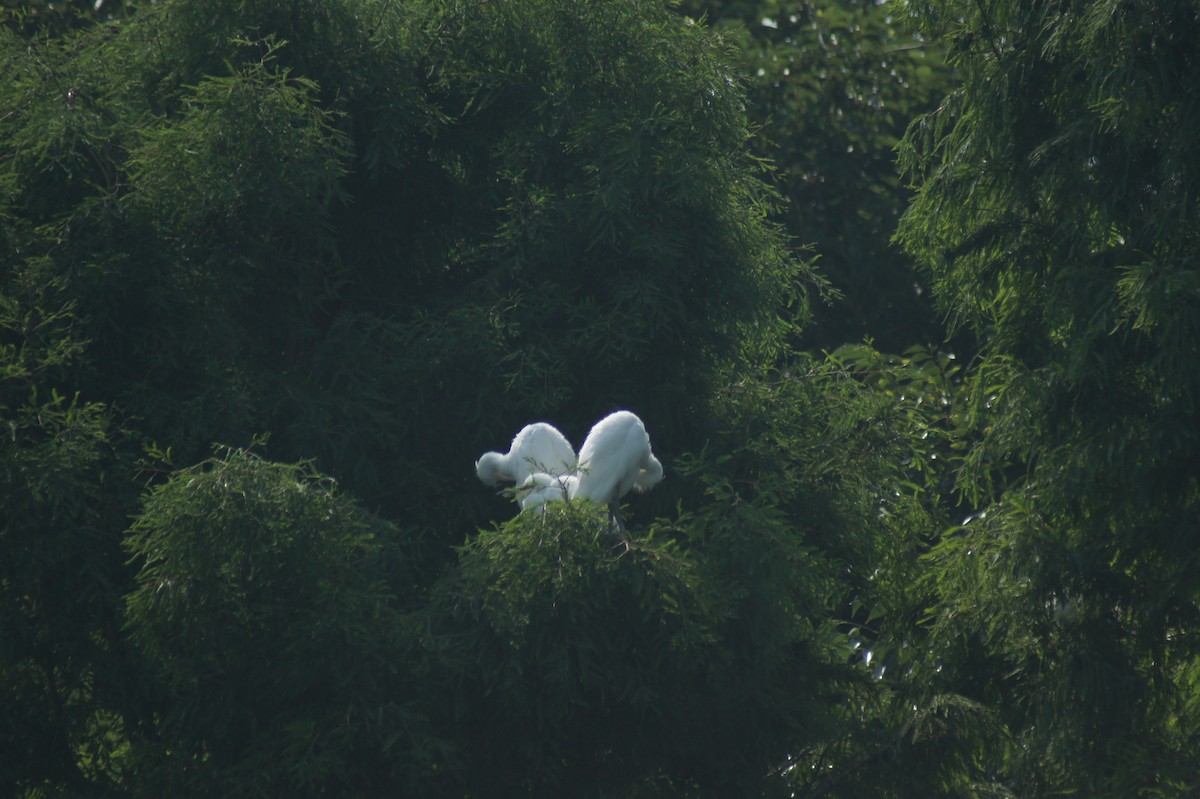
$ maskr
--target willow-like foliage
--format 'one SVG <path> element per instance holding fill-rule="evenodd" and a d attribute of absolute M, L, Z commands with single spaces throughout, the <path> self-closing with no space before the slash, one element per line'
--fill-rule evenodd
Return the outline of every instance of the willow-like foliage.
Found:
<path fill-rule="evenodd" d="M 1200 151 L 1186 132 L 1200 121 L 1194 41 L 1200 18 L 1190 4 L 977 2 L 905 4 L 926 33 L 945 37 L 964 85 L 910 129 L 902 154 L 920 191 L 900 228 L 899 239 L 926 265 L 943 310 L 983 340 L 983 355 L 971 370 L 963 423 L 971 444 L 959 473 L 959 488 L 979 512 L 945 536 L 932 555 L 930 580 L 941 596 L 935 614 L 945 646 L 972 668 L 962 674 L 978 696 L 1000 708 L 1018 743 L 997 766 L 1017 794 L 1035 796 L 1073 791 L 1094 796 L 1179 795 L 1196 787 L 1195 695 L 1197 602 L 1196 562 L 1200 550 L 1196 364 L 1200 318 L 1196 192 Z"/>
<path fill-rule="evenodd" d="M 820 794 L 885 787 L 900 768 L 862 769 L 896 750 L 917 756 L 943 794 L 974 766 L 980 703 L 905 677 L 925 636 L 917 561 L 942 521 L 952 367 L 924 349 L 890 359 L 863 346 L 828 359 L 791 352 L 819 279 L 778 226 L 779 199 L 753 143 L 731 40 L 655 1 L 170 0 L 122 4 L 118 19 L 74 14 L 37 34 L 19 24 L 0 28 L 0 667 L 0 784 L 17 796 L 699 796 Z M 530 421 L 550 419 L 578 445 L 596 420 L 623 406 L 644 418 L 667 477 L 649 494 L 626 498 L 627 535 L 610 533 L 601 510 L 582 502 L 527 516 L 472 475 L 472 463 Z"/>

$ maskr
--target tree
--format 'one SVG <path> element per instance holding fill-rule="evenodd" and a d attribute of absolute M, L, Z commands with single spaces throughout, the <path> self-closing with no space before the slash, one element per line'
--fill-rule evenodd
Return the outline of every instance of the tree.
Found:
<path fill-rule="evenodd" d="M 63 35 L 79 28 L 105 21 L 123 18 L 135 4 L 130 0 L 70 0 L 66 2 L 53 2 L 49 0 L 9 0 L 0 7 L 0 25 L 29 38 Z"/>
<path fill-rule="evenodd" d="M 912 117 L 932 109 L 953 83 L 937 41 L 910 30 L 903 15 L 887 3 L 832 0 L 798 3 L 738 2 L 684 2 L 683 11 L 729 34 L 740 48 L 739 69 L 748 88 L 747 113 L 756 131 L 754 152 L 773 164 L 772 182 L 787 201 L 778 217 L 791 237 L 814 251 L 833 295 L 814 307 L 815 323 L 806 327 L 800 343 L 807 348 L 834 348 L 869 338 L 885 352 L 900 352 L 912 345 L 941 345 L 945 333 L 932 305 L 927 282 L 890 238 L 909 198 L 895 163 L 894 149 Z M 968 342 L 955 342 L 961 355 Z"/>
<path fill-rule="evenodd" d="M 56 384 L 78 359 L 83 348 L 75 336 L 78 322 L 70 307 L 54 307 L 40 286 L 15 284 L 0 299 L 0 417 L 5 421 L 0 442 L 0 631 L 0 683 L 4 685 L 0 729 L 0 782 L 6 785 L 53 782 L 75 791 L 107 790 L 124 778 L 106 736 L 122 724 L 115 710 L 127 707 L 134 692 L 125 664 L 117 604 L 126 585 L 118 532 L 125 523 L 124 512 L 138 491 L 122 441 L 125 435 L 105 405 L 55 391 Z"/>
<path fill-rule="evenodd" d="M 1012 792 L 1036 797 L 1070 791 L 1093 796 L 1184 795 L 1196 790 L 1197 542 L 1196 399 L 1197 295 L 1195 192 L 1200 153 L 1185 132 L 1196 122 L 1197 63 L 1192 45 L 1200 21 L 1193 7 L 1092 2 L 909 3 L 910 13 L 928 34 L 945 38 L 963 83 L 938 110 L 912 126 L 903 153 L 919 190 L 898 237 L 929 272 L 939 304 L 957 325 L 968 326 L 982 338 L 982 356 L 969 375 L 971 401 L 963 409 L 964 439 L 972 443 L 958 472 L 958 485 L 979 512 L 941 538 L 931 555 L 935 629 L 952 686 L 998 710 L 1013 745 L 990 752 L 989 767 Z"/>
<path fill-rule="evenodd" d="M 721 77 L 723 50 L 660 9 L 636 4 L 534 11 L 521 4 L 466 8 L 412 5 L 398 16 L 385 6 L 318 2 L 297 10 L 268 2 L 222 7 L 181 2 L 147 9 L 133 21 L 30 51 L 13 39 L 7 49 L 6 92 L 20 112 L 3 120 L 13 222 L 7 235 L 18 268 L 40 256 L 53 274 L 71 274 L 57 289 L 62 301 L 76 303 L 95 365 L 79 388 L 137 418 L 146 438 L 170 444 L 182 463 L 202 458 L 212 440 L 244 445 L 256 434 L 271 431 L 270 453 L 288 461 L 311 456 L 370 504 L 460 538 L 487 514 L 479 501 L 437 503 L 445 479 L 471 486 L 467 464 L 488 439 L 552 411 L 576 441 L 602 413 L 624 404 L 655 418 L 658 439 L 683 445 L 716 362 L 750 345 L 768 353 L 786 331 L 775 310 L 795 301 L 802 271 L 776 237 L 761 235 L 771 198 L 749 157 L 737 90 Z M 490 414 L 503 396 L 504 417 Z"/>
<path fill-rule="evenodd" d="M 360 508 L 310 467 L 266 463 L 245 451 L 225 451 L 197 466 L 180 470 L 147 497 L 125 543 L 140 567 L 128 604 L 125 624 L 160 693 L 153 701 L 154 723 L 136 737 L 137 793 L 147 795 L 259 796 L 266 790 L 300 796 L 373 792 L 388 786 L 393 791 L 421 793 L 429 789 L 438 742 L 430 733 L 414 674 L 416 637 L 402 612 L 413 605 L 413 581 L 398 530 Z"/>
<path fill-rule="evenodd" d="M 20 794 L 207 795 L 340 792 L 487 795 L 493 779 L 513 788 L 687 794 L 778 788 L 780 768 L 838 722 L 839 690 L 857 679 L 829 610 L 843 600 L 839 568 L 869 574 L 879 488 L 855 475 L 899 478 L 885 463 L 894 432 L 837 368 L 826 371 L 787 351 L 814 278 L 769 219 L 776 200 L 749 149 L 743 102 L 723 41 L 655 3 L 221 2 L 140 4 L 126 20 L 44 39 L 0 32 L 0 170 L 0 294 L 4 296 L 6 358 L 53 365 L 14 371 L 4 388 L 6 511 L 3 619 L 37 644 L 5 653 L 13 726 L 4 730 L 4 773 Z M 637 535 L 613 549 L 591 517 L 517 521 L 479 533 L 514 509 L 475 481 L 469 464 L 529 420 L 550 415 L 578 442 L 592 421 L 620 405 L 639 410 L 673 473 L 633 515 Z M 23 574 L 58 578 L 78 565 L 89 567 L 61 611 L 51 618 Z M 487 723 L 529 696 L 547 703 L 540 718 L 522 709 L 494 741 Z M 858 450 L 820 449 L 830 418 L 842 420 Z M 36 711 L 66 674 L 62 713 L 38 729 Z M 592 753 L 617 769 L 602 785 L 582 780 Z M 31 489 L 56 474 L 48 504 Z M 599 687 L 618 681 L 643 693 L 611 694 Z M 28 541 L 64 543 L 48 558 Z M 803 468 L 800 457 L 817 452 L 824 468 Z M 584 736 L 575 712 L 599 723 Z"/>
<path fill-rule="evenodd" d="M 957 635 L 976 624 L 953 587 L 980 585 L 944 530 L 957 447 L 980 438 L 970 468 L 1002 437 L 953 425 L 988 408 L 960 403 L 954 359 L 919 347 L 893 357 L 856 345 L 826 358 L 796 351 L 819 275 L 796 255 L 778 220 L 785 218 L 748 125 L 731 30 L 716 33 L 655 2 L 178 0 L 125 6 L 127 18 L 48 32 L 0 31 L 0 418 L 1 677 L 0 778 L 20 796 L 301 795 L 952 795 L 1016 785 L 1038 765 L 1006 755 L 1023 708 L 1007 706 L 996 640 L 956 649 Z M 920 75 L 921 50 L 899 50 L 896 81 L 874 66 L 896 35 L 881 8 L 827 5 L 772 19 L 785 38 L 766 50 L 763 87 L 783 131 L 819 129 L 820 152 L 800 138 L 782 168 L 831 254 L 854 245 L 844 209 L 863 206 L 870 235 L 862 252 L 879 253 L 899 193 L 882 158 L 905 111 L 902 75 Z M 550 417 L 578 443 L 591 422 L 619 406 L 645 418 L 668 478 L 631 504 L 630 535 L 611 533 L 600 508 L 578 503 L 527 516 L 474 480 L 470 463 L 530 420 Z M 805 177 L 853 173 L 853 188 L 804 195 Z M 799 48 L 785 37 L 838 35 L 832 50 Z M 1014 608 L 991 597 L 995 630 Z M 813 85 L 821 67 L 847 77 Z"/>

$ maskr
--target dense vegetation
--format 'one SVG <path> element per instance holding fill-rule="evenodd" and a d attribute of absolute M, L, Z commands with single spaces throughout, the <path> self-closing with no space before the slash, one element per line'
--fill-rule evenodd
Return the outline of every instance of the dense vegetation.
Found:
<path fill-rule="evenodd" d="M 616 1 L 173 0 L 4 6 L 0 51 L 0 787 L 18 797 L 456 796 L 1175 797 L 1200 790 L 1200 488 L 1197 470 L 1198 267 L 1195 10 L 1094 0 L 856 3 Z M 619 407 L 645 418 L 667 480 L 628 503 L 628 533 L 611 533 L 600 509 L 582 501 L 527 515 L 475 479 L 471 463 L 531 420 L 551 419 L 578 445 L 594 420 Z"/>

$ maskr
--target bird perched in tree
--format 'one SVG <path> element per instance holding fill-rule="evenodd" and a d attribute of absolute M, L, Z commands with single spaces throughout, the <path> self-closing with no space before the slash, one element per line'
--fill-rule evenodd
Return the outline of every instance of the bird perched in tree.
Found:
<path fill-rule="evenodd" d="M 607 504 L 613 521 L 619 529 L 624 529 L 620 511 L 620 499 L 632 490 L 645 491 L 660 482 L 664 475 L 662 464 L 652 453 L 649 436 L 641 419 L 630 411 L 623 410 L 612 413 L 593 426 L 578 453 L 578 480 L 574 483 L 571 498 L 585 498 Z"/>
<path fill-rule="evenodd" d="M 520 484 L 522 491 L 520 502 L 523 510 L 538 508 L 550 502 L 585 498 L 608 505 L 612 522 L 620 529 L 624 529 L 620 511 L 620 499 L 631 491 L 646 491 L 663 479 L 663 466 L 652 453 L 649 437 L 641 420 L 630 411 L 618 411 L 604 418 L 593 427 L 579 452 L 576 474 L 557 475 L 543 472 L 534 472 Z"/>
<path fill-rule="evenodd" d="M 479 458 L 475 465 L 478 477 L 486 484 L 494 486 L 504 482 L 522 485 L 534 472 L 561 475 L 571 473 L 576 467 L 577 459 L 571 444 L 560 431 L 548 423 L 538 422 L 526 426 L 513 438 L 508 453 L 488 452 Z"/>

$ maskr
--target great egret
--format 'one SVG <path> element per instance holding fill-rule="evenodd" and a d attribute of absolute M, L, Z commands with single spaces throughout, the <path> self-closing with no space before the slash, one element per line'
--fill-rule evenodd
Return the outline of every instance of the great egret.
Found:
<path fill-rule="evenodd" d="M 548 423 L 539 422 L 525 426 L 514 438 L 507 453 L 486 452 L 475 464 L 478 477 L 485 483 L 493 486 L 506 481 L 520 486 L 535 472 L 557 475 L 568 474 L 576 468 L 577 458 L 569 442 L 561 432 Z"/>
<path fill-rule="evenodd" d="M 622 410 L 611 414 L 600 421 L 592 428 L 578 453 L 578 478 L 568 485 L 569 498 L 581 497 L 607 504 L 612 518 L 618 529 L 625 529 L 620 514 L 620 499 L 632 490 L 645 491 L 663 480 L 663 467 L 651 450 L 650 440 L 643 423 L 633 412 Z"/>

